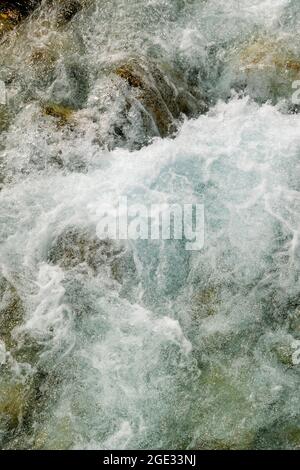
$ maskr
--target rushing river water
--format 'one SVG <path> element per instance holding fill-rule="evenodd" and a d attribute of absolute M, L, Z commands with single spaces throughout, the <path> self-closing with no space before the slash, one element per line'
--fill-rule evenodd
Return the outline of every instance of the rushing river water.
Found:
<path fill-rule="evenodd" d="M 298 0 L 85 0 L 69 21 L 47 0 L 15 28 L 0 38 L 0 80 L 6 84 L 6 102 L 0 106 L 0 436 L 1 448 L 54 449 L 153 449 L 295 449 L 300 447 L 299 343 L 300 337 L 300 117 L 292 100 L 292 83 L 300 78 L 300 5 Z M 133 203 L 204 203 L 205 213 L 205 246 L 199 251 L 187 251 L 182 241 L 152 241 L 102 242 L 97 238 L 98 208 L 104 202 L 115 202 L 122 195 Z"/>

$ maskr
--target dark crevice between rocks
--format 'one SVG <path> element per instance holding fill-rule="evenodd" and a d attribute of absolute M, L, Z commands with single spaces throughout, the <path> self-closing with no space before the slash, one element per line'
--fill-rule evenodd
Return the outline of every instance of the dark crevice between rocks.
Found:
<path fill-rule="evenodd" d="M 55 370 L 45 370 L 43 366 L 39 364 L 39 356 L 42 350 L 42 345 L 37 343 L 28 333 L 22 339 L 15 333 L 24 321 L 25 309 L 21 298 L 13 284 L 0 273 L 0 342 L 5 345 L 6 355 L 6 360 L 0 363 L 0 431 L 6 430 L 0 434 L 0 447 L 4 449 L 22 449 L 27 436 L 34 434 L 34 423 L 36 418 L 46 407 L 49 399 L 58 388 L 59 379 Z M 24 365 L 28 364 L 30 372 L 21 372 Z"/>
<path fill-rule="evenodd" d="M 20 21 L 30 15 L 42 2 L 42 0 L 1 0 L 0 7 L 0 35 L 11 30 L 20 23 Z M 49 0 L 44 3 L 55 10 L 55 20 L 57 27 L 63 26 L 70 22 L 73 18 L 83 7 L 82 1 L 78 0 L 65 0 L 61 1 Z"/>
<path fill-rule="evenodd" d="M 21 20 L 29 15 L 41 2 L 41 0 L 2 0 L 0 4 L 0 38 L 2 34 L 11 30 L 18 25 Z"/>

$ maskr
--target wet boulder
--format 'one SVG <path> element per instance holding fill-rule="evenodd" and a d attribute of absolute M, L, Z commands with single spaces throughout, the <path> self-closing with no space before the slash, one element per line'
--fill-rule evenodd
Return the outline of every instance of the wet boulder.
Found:
<path fill-rule="evenodd" d="M 125 246 L 120 244 L 113 240 L 103 240 L 98 238 L 92 231 L 73 226 L 65 228 L 59 235 L 55 237 L 47 253 L 47 262 L 54 265 L 58 265 L 68 273 L 72 273 L 75 269 L 82 276 L 95 277 L 105 275 L 115 286 L 119 285 L 119 295 L 130 298 L 139 281 L 137 270 L 132 251 Z M 92 310 L 91 306 L 87 300 L 86 310 Z M 78 285 L 75 289 L 78 291 L 83 288 Z M 82 299 L 86 296 L 82 290 Z"/>
<path fill-rule="evenodd" d="M 28 14 L 36 8 L 41 2 L 41 0 L 2 0 L 1 3 L 0 7 L 0 11 L 14 10 L 18 12 L 20 15 L 24 15 L 24 16 Z"/>
<path fill-rule="evenodd" d="M 29 15 L 39 4 L 41 0 L 2 0 L 0 6 L 0 35 L 3 33 L 12 29 L 21 21 L 21 19 Z"/>
<path fill-rule="evenodd" d="M 91 103 L 93 107 L 93 113 L 99 124 L 98 139 L 99 145 L 112 149 L 116 147 L 125 147 L 131 150 L 138 149 L 148 144 L 156 137 L 165 137 L 175 135 L 184 116 L 195 117 L 207 111 L 207 98 L 199 83 L 194 83 L 176 66 L 162 61 L 147 57 L 137 57 L 126 60 L 114 60 L 99 70 L 95 89 L 91 89 L 91 94 L 95 103 Z"/>
<path fill-rule="evenodd" d="M 228 90 L 233 87 L 238 91 L 242 90 L 260 103 L 269 102 L 276 104 L 281 100 L 287 100 L 291 105 L 294 91 L 293 87 L 293 83 L 300 79 L 300 51 L 287 39 L 267 37 L 258 37 L 248 41 L 232 51 L 223 75 L 222 80 Z"/>
<path fill-rule="evenodd" d="M 97 272 L 100 266 L 108 263 L 121 253 L 122 249 L 118 248 L 110 240 L 101 240 L 87 230 L 74 227 L 69 227 L 55 238 L 48 252 L 48 262 L 58 265 L 64 269 L 67 270 L 74 268 L 79 265 L 85 265 L 94 272 Z"/>
<path fill-rule="evenodd" d="M 17 349 L 17 344 L 13 334 L 16 327 L 20 326 L 24 313 L 22 302 L 14 286 L 0 273 L 0 340 L 1 354 L 0 367 L 1 371 L 0 375 L 0 443 L 2 447 L 4 443 L 1 438 L 5 435 L 5 440 L 10 438 L 15 434 L 17 429 L 21 426 L 23 419 L 27 412 L 28 402 L 28 398 L 30 394 L 30 388 L 27 381 L 26 373 L 24 374 L 22 370 L 22 366 L 16 362 L 13 356 Z M 14 373 L 18 370 L 19 374 Z M 1 430 L 3 430 L 3 436 Z"/>
<path fill-rule="evenodd" d="M 65 0 L 63 1 L 59 1 L 58 3 L 56 17 L 56 22 L 58 26 L 63 26 L 72 20 L 75 15 L 82 9 L 83 5 L 82 1 L 76 0 Z"/>

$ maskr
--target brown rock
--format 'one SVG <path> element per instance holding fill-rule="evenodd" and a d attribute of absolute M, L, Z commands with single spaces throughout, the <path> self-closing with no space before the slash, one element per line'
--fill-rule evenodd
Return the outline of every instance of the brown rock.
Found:
<path fill-rule="evenodd" d="M 94 235 L 85 230 L 74 227 L 69 227 L 55 239 L 48 253 L 48 261 L 53 264 L 56 264 L 67 270 L 75 267 L 83 263 L 96 272 L 98 268 L 104 264 L 108 264 L 123 251 L 116 247 L 110 240 L 100 240 Z"/>
<path fill-rule="evenodd" d="M 64 0 L 59 2 L 56 20 L 58 26 L 62 26 L 71 21 L 74 16 L 82 9 L 82 5 L 80 1 L 78 0 Z"/>
<path fill-rule="evenodd" d="M 180 75 L 179 73 L 167 67 L 159 66 L 151 61 L 133 59 L 119 66 L 115 70 L 115 74 L 127 82 L 130 88 L 135 89 L 135 95 L 153 120 L 161 137 L 165 137 L 175 131 L 177 127 L 176 122 L 183 114 L 189 117 L 195 116 L 206 111 L 207 107 L 204 98 L 199 91 L 190 86 Z M 133 104 L 129 102 L 129 108 Z"/>

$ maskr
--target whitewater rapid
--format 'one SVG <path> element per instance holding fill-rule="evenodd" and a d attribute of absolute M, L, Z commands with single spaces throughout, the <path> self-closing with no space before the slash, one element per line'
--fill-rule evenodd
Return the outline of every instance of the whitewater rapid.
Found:
<path fill-rule="evenodd" d="M 286 0 L 268 1 L 208 1 L 97 2 L 86 17 L 83 11 L 68 30 L 61 32 L 66 43 L 76 37 L 79 43 L 63 46 L 55 78 L 41 83 L 33 68 L 26 62 L 28 42 L 59 41 L 51 25 L 45 24 L 43 33 L 36 34 L 43 21 L 34 18 L 25 31 L 22 45 L 15 38 L 6 50 L 16 51 L 14 57 L 1 58 L 3 80 L 19 68 L 19 78 L 6 88 L 13 118 L 1 135 L 0 248 L 0 273 L 21 301 L 23 314 L 12 330 L 13 347 L 5 337 L 0 340 L 1 393 L 12 390 L 22 402 L 14 427 L 9 420 L 9 407 L 0 401 L 0 440 L 4 448 L 101 449 L 300 448 L 299 366 L 295 358 L 300 338 L 300 289 L 299 266 L 300 206 L 300 115 L 286 112 L 287 95 L 272 100 L 262 99 L 266 86 L 257 94 L 260 76 L 251 77 L 249 88 L 235 89 L 237 69 L 230 61 L 235 47 L 257 30 L 286 37 L 295 36 L 300 18 L 298 3 Z M 152 57 L 178 62 L 182 70 L 196 72 L 211 105 L 205 114 L 180 121 L 176 136 L 154 137 L 146 146 L 98 144 L 111 135 L 109 129 L 122 104 L 122 93 L 111 101 L 106 65 L 143 49 Z M 102 246 L 97 239 L 98 209 L 101 204 L 115 202 L 124 195 L 131 204 L 202 203 L 205 209 L 205 245 L 201 251 L 188 252 L 181 241 L 129 241 Z M 57 126 L 54 118 L 41 114 L 38 99 L 69 94 L 63 58 L 88 70 L 88 85 L 67 96 L 76 101 L 76 125 Z M 1 308 L 11 301 L 4 287 Z M 136 141 L 129 129 L 126 135 L 131 143 Z"/>

